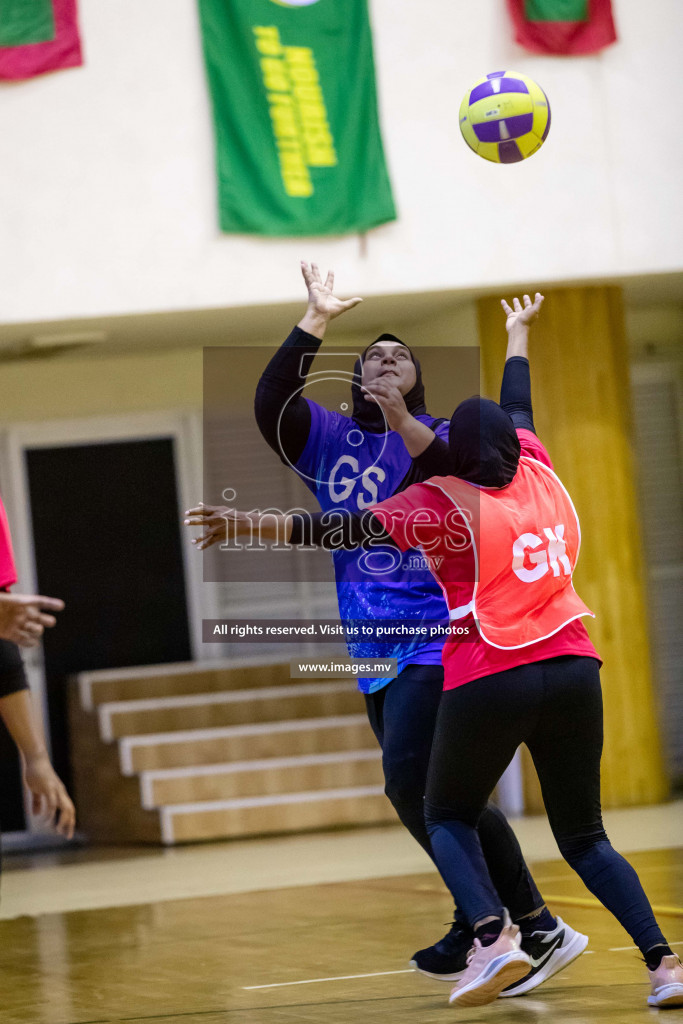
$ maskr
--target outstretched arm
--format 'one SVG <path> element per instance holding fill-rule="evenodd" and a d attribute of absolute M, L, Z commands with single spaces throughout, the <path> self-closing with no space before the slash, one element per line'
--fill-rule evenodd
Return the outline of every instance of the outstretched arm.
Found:
<path fill-rule="evenodd" d="M 184 525 L 201 527 L 203 533 L 192 541 L 200 551 L 219 543 L 224 543 L 230 538 L 248 536 L 258 538 L 259 542 L 268 541 L 281 544 L 322 547 L 329 550 L 348 549 L 384 544 L 396 545 L 377 518 L 369 510 L 359 515 L 344 509 L 306 515 L 295 514 L 289 515 L 240 511 L 224 506 L 209 506 L 202 503 L 185 513 Z"/>
<path fill-rule="evenodd" d="M 510 415 L 516 427 L 535 431 L 532 412 L 528 351 L 529 327 L 538 317 L 545 297 L 536 292 L 533 304 L 528 294 L 523 296 L 523 305 L 516 297 L 511 308 L 504 299 L 501 303 L 506 315 L 506 327 L 508 334 L 508 344 L 500 398 L 501 407 Z M 431 433 L 431 439 L 421 452 L 416 452 L 415 467 L 419 474 L 418 479 L 427 479 L 432 476 L 447 474 L 448 458 L 448 443 Z"/>
<path fill-rule="evenodd" d="M 535 431 L 533 420 L 528 352 L 529 330 L 531 324 L 538 318 L 544 299 L 542 295 L 536 292 L 533 304 L 528 294 L 523 295 L 523 306 L 518 298 L 514 298 L 512 307 L 504 300 L 500 301 L 506 316 L 506 327 L 508 334 L 508 344 L 500 397 L 500 405 L 510 416 L 516 427 Z"/>
<path fill-rule="evenodd" d="M 307 401 L 298 393 L 302 387 L 301 362 L 305 355 L 313 356 L 317 353 L 329 321 L 360 302 L 358 297 L 342 301 L 333 296 L 334 276 L 331 271 L 323 284 L 317 265 L 302 262 L 301 268 L 308 292 L 308 304 L 305 314 L 278 351 L 269 362 L 258 383 L 255 398 L 255 418 L 265 440 L 276 453 L 295 464 L 304 450 L 311 426 L 310 408 Z"/>
<path fill-rule="evenodd" d="M 532 303 L 529 294 L 523 294 L 523 305 L 516 296 L 513 300 L 513 307 L 509 305 L 505 299 L 501 299 L 501 305 L 506 315 L 506 328 L 508 335 L 508 345 L 506 355 L 506 361 L 513 357 L 519 357 L 528 358 L 528 348 L 529 326 L 538 318 L 545 296 L 537 292 Z"/>

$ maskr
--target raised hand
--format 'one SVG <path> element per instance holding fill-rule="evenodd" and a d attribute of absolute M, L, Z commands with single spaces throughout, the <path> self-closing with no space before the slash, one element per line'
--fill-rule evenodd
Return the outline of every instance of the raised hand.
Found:
<path fill-rule="evenodd" d="M 506 316 L 506 329 L 509 333 L 517 328 L 527 327 L 538 318 L 544 299 L 542 293 L 536 292 L 533 304 L 528 294 L 523 294 L 523 305 L 516 296 L 513 300 L 513 307 L 509 305 L 505 299 L 501 299 L 501 304 Z"/>
<path fill-rule="evenodd" d="M 355 297 L 345 300 L 340 299 L 334 295 L 334 271 L 329 271 L 324 283 L 317 264 L 308 264 L 302 260 L 301 265 L 302 274 L 308 291 L 308 305 L 306 313 L 299 326 L 311 333 L 315 333 L 310 327 L 317 327 L 317 334 L 331 320 L 362 302 L 361 297 Z"/>

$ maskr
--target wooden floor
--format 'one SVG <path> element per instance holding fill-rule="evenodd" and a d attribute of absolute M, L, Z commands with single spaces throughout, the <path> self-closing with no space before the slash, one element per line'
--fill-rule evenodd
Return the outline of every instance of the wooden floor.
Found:
<path fill-rule="evenodd" d="M 519 1024 L 603 1024 L 634 1024 L 655 1019 L 645 1002 L 648 989 L 644 967 L 628 936 L 606 911 L 596 905 L 579 881 L 561 861 L 533 863 L 535 878 L 553 910 L 590 937 L 588 951 L 565 971 L 525 997 L 502 1000 L 486 1008 L 454 1011 L 446 1002 L 451 986 L 418 976 L 406 966 L 413 951 L 440 938 L 450 917 L 449 900 L 434 872 L 255 891 L 29 916 L 0 921 L 0 1020 L 5 1024 L 153 1024 L 300 1024 L 374 1022 L 426 1024 L 454 1019 Z M 682 851 L 661 848 L 630 854 L 671 943 L 683 951 Z M 154 857 L 148 860 L 150 900 L 154 891 Z M 18 874 L 28 879 L 25 861 Z"/>

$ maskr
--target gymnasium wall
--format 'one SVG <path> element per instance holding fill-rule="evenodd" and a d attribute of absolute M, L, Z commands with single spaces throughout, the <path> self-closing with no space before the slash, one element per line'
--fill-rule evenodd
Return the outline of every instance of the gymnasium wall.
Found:
<path fill-rule="evenodd" d="M 44 359 L 0 361 L 0 425 L 18 422 L 109 415 L 115 416 L 158 410 L 202 410 L 203 349 L 196 340 L 195 347 L 127 352 L 89 350 L 59 353 Z M 296 316 L 277 312 L 265 341 L 271 348 L 239 346 L 232 376 L 226 387 L 232 411 L 251 415 L 256 384 L 269 357 L 293 326 Z M 451 314 L 419 319 L 419 324 L 406 324 L 394 318 L 388 326 L 410 342 L 435 347 L 452 345 L 456 336 L 460 344 L 478 345 L 478 330 L 474 300 L 459 305 Z M 339 321 L 330 331 L 329 337 L 339 344 L 362 350 L 377 333 L 361 334 L 344 331 L 344 321 Z M 429 391 L 447 416 L 452 409 L 447 380 L 436 379 Z M 303 313 L 306 302 L 302 299 L 299 312 Z M 239 335 L 225 340 L 239 341 Z M 501 315 L 501 329 L 504 333 L 504 321 Z"/>
<path fill-rule="evenodd" d="M 181 349 L 170 351 L 87 358 L 65 355 L 46 360 L 0 363 L 0 391 L 3 395 L 0 423 L 6 426 L 18 421 L 32 421 L 97 416 L 118 416 L 147 411 L 202 409 L 202 349 Z"/>
<path fill-rule="evenodd" d="M 458 306 L 405 324 L 408 341 L 417 322 L 428 345 L 452 344 L 454 328 L 476 344 L 482 315 L 475 296 L 510 294 L 512 284 L 565 287 L 573 283 L 626 282 L 634 276 L 667 274 L 683 269 L 682 205 L 679 179 L 683 145 L 668 99 L 677 95 L 683 18 L 681 0 L 612 0 L 620 42 L 594 58 L 540 58 L 515 47 L 502 0 L 424 0 L 423 4 L 370 0 L 384 140 L 400 218 L 363 238 L 267 239 L 219 235 L 215 206 L 212 128 L 201 53 L 195 0 L 79 0 L 86 67 L 0 88 L 0 346 L 3 325 L 151 313 L 273 305 L 271 343 L 276 344 L 294 322 L 276 304 L 304 301 L 298 262 L 303 257 L 336 268 L 339 294 L 385 295 L 447 291 L 458 297 Z M 612 752 L 604 770 L 609 803 L 629 803 L 658 798 L 664 790 L 655 735 L 648 643 L 644 630 L 638 513 L 633 486 L 626 363 L 670 358 L 682 335 L 683 306 L 641 284 L 633 302 L 625 288 L 625 330 L 603 332 L 611 360 L 599 364 L 584 394 L 581 337 L 570 359 L 551 330 L 551 301 L 535 353 L 543 363 L 534 376 L 537 421 L 569 477 L 579 464 L 555 414 L 560 383 L 549 368 L 565 359 L 562 384 L 573 390 L 584 431 L 601 431 L 601 459 L 570 480 L 589 519 L 602 509 L 593 501 L 618 450 L 625 498 L 618 527 L 628 542 L 629 602 L 618 587 L 625 553 L 612 541 L 607 516 L 595 523 L 582 565 L 587 596 L 599 612 L 600 647 L 606 654 L 607 729 Z M 0 362 L 0 429 L 29 421 L 202 408 L 202 342 L 190 332 L 186 348 L 129 349 L 66 353 L 48 360 Z M 504 67 L 521 70 L 540 81 L 550 97 L 554 120 L 547 146 L 529 162 L 508 168 L 489 164 L 468 152 L 456 126 L 460 97 L 476 77 Z M 502 316 L 493 303 L 481 343 L 489 393 L 497 391 L 504 339 Z M 241 353 L 233 384 L 235 413 L 248 412 L 264 350 Z M 613 406 L 588 405 L 601 376 L 615 385 Z M 429 388 L 435 411 L 448 416 L 441 380 Z M 346 320 L 333 327 L 335 340 L 352 345 L 357 340 Z M 610 588 L 599 589 L 603 549 L 610 554 Z M 624 772 L 624 743 L 634 755 Z M 388 327 L 402 336 L 400 319 Z"/>
<path fill-rule="evenodd" d="M 2 231 L 0 270 L 3 292 L 0 321 L 7 323 L 123 313 L 286 301 L 300 297 L 299 258 L 314 258 L 337 269 L 340 291 L 367 295 L 503 284 L 512 281 L 572 281 L 675 270 L 683 264 L 683 239 L 670 226 L 681 221 L 683 142 L 667 97 L 677 96 L 683 7 L 678 0 L 612 0 L 621 42 L 592 58 L 535 57 L 515 47 L 503 0 L 427 0 L 423 3 L 370 0 L 384 138 L 400 219 L 372 232 L 362 245 L 356 236 L 319 240 L 274 240 L 219 235 L 215 208 L 212 130 L 194 0 L 79 0 L 86 67 L 0 88 Z M 544 151 L 520 166 L 489 165 L 467 150 L 457 129 L 457 107 L 466 88 L 484 73 L 504 67 L 521 70 L 540 81 L 551 99 L 554 125 Z"/>
<path fill-rule="evenodd" d="M 148 350 L 137 353 L 64 353 L 50 359 L 0 362 L 0 425 L 55 419 L 130 414 L 160 410 L 200 410 L 202 406 L 202 348 L 191 347 L 162 351 Z M 677 358 L 683 329 L 683 306 L 671 302 L 625 308 L 625 321 L 629 362 L 638 363 Z M 390 327 L 411 342 L 419 333 L 421 343 L 436 346 L 452 344 L 454 333 L 467 344 L 479 344 L 476 300 L 469 300 L 450 312 L 421 320 L 418 326 L 391 322 Z M 251 411 L 254 387 L 266 359 L 264 348 L 254 348 L 250 353 L 241 349 L 239 369 L 232 382 L 232 407 L 236 413 Z M 446 416 L 451 410 L 446 391 L 449 382 L 437 379 L 429 380 L 430 398 Z M 345 345 L 366 345 L 368 338 L 343 331 L 345 320 L 340 320 L 330 329 L 330 337 Z M 290 328 L 291 316 L 273 318 L 270 341 L 275 347 Z M 502 371 L 500 366 L 490 391 L 494 393 Z M 503 320 L 501 315 L 499 340 L 504 340 Z"/>

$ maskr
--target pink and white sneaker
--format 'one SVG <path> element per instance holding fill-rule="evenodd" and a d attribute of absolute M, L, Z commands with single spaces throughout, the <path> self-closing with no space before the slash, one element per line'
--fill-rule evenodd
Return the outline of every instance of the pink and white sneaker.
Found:
<path fill-rule="evenodd" d="M 659 1007 L 683 1007 L 683 967 L 678 956 L 674 954 L 664 956 L 658 968 L 654 971 L 647 970 L 652 988 L 647 1000 L 648 1005 Z"/>
<path fill-rule="evenodd" d="M 507 910 L 504 911 L 504 927 L 494 943 L 483 947 L 479 940 L 475 939 L 473 948 L 468 956 L 467 967 L 458 983 L 452 990 L 449 1000 L 449 1004 L 464 1006 L 478 1006 L 494 1001 L 504 988 L 528 974 L 532 966 L 530 958 L 520 947 L 518 926 L 511 923 Z"/>

